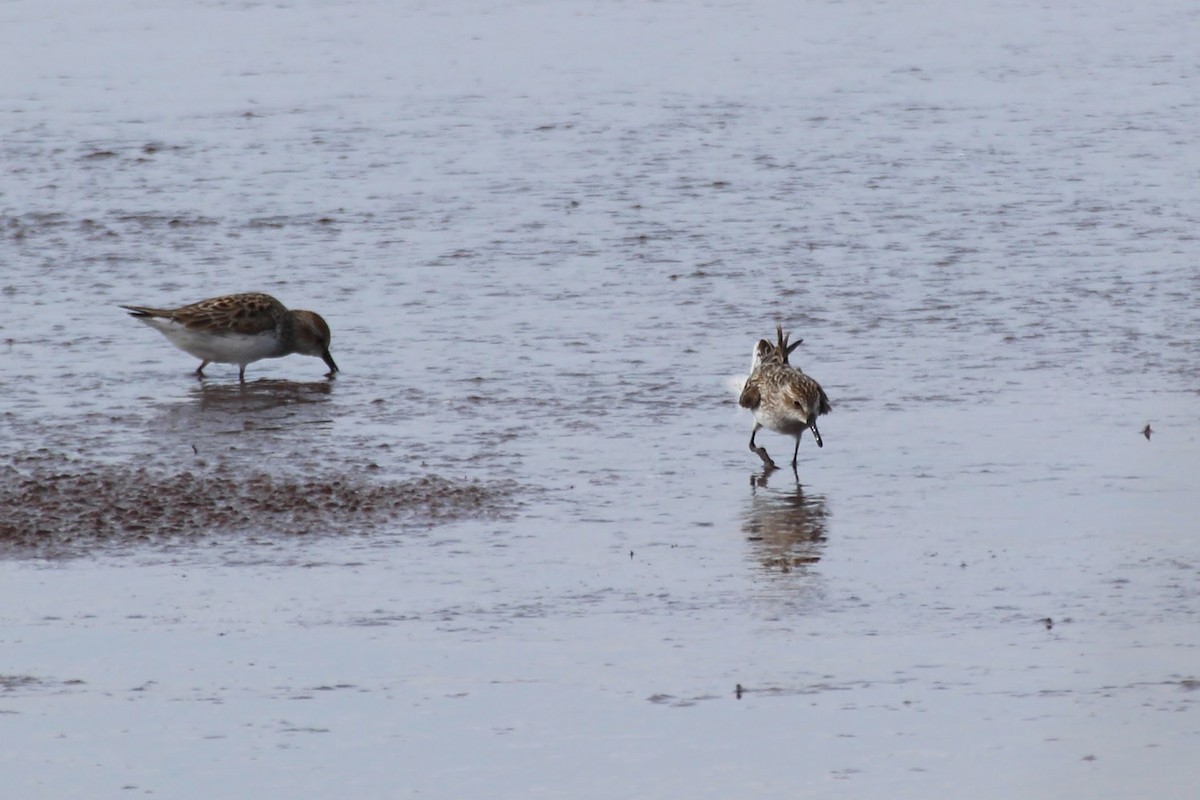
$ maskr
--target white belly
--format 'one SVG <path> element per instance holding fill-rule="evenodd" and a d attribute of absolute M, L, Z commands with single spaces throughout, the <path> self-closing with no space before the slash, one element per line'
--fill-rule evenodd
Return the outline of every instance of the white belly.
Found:
<path fill-rule="evenodd" d="M 277 355 L 278 345 L 274 332 L 250 335 L 232 333 L 217 334 L 192 331 L 173 321 L 157 318 L 141 317 L 141 321 L 158 330 L 178 348 L 202 360 L 218 363 L 226 363 L 244 365 Z"/>
<path fill-rule="evenodd" d="M 789 407 L 772 407 L 764 402 L 753 412 L 756 422 L 770 430 L 786 435 L 797 436 L 807 429 L 807 420 L 799 411 Z"/>

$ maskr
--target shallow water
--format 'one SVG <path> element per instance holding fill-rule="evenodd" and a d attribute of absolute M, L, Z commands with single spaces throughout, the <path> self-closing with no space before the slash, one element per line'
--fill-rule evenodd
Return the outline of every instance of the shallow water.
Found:
<path fill-rule="evenodd" d="M 21 1 L 0 7 L 4 176 L 0 181 L 0 410 L 5 500 L 25 498 L 14 520 L 46 520 L 27 492 L 60 485 L 49 535 L 75 531 L 70 547 L 46 548 L 6 536 L 0 627 L 0 726 L 13 796 L 198 796 L 194 775 L 205 775 L 203 796 L 854 797 L 1189 797 L 1197 780 L 1197 493 L 1200 351 L 1194 22 L 1189 5 L 993 3 L 927 13 L 883 3 L 790 4 L 574 3 L 78 5 L 67 15 Z M 195 361 L 120 311 L 119 303 L 173 304 L 253 288 L 326 316 L 341 376 L 326 383 L 320 360 L 297 357 L 251 364 L 244 388 L 228 365 L 194 380 Z M 777 320 L 806 340 L 794 357 L 831 395 L 823 450 L 803 441 L 799 469 L 764 474 L 746 446 L 752 422 L 736 408 L 736 377 Z M 280 516 L 263 501 L 336 486 L 334 502 Z M 114 484 L 157 498 L 170 515 L 134 502 L 124 526 Z M 779 460 L 791 441 L 764 431 L 758 439 Z M 72 529 L 100 516 L 105 537 Z M 432 481 L 452 499 L 412 491 Z"/>

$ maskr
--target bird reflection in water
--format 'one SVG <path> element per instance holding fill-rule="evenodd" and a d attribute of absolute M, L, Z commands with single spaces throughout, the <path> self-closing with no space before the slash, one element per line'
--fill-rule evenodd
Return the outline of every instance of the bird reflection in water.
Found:
<path fill-rule="evenodd" d="M 333 388 L 333 381 L 299 382 L 271 379 L 262 379 L 245 383 L 199 383 L 191 389 L 190 394 L 199 401 L 200 408 L 208 410 L 225 409 L 232 411 L 261 411 L 310 404 L 320 404 L 329 401 Z"/>
<path fill-rule="evenodd" d="M 774 488 L 768 486 L 771 469 L 751 475 L 752 492 L 743 528 L 757 561 L 769 569 L 786 573 L 803 568 L 820 560 L 826 541 L 827 520 L 829 515 L 823 495 L 806 492 L 797 481 L 793 486 Z"/>
<path fill-rule="evenodd" d="M 171 400 L 161 402 L 159 418 L 150 423 L 162 446 L 170 449 L 172 439 L 197 452 L 205 452 L 229 435 L 240 435 L 255 431 L 299 434 L 304 430 L 332 425 L 330 406 L 334 385 L 332 381 L 298 382 L 265 379 L 243 383 L 205 381 L 192 384 L 185 401 Z"/>

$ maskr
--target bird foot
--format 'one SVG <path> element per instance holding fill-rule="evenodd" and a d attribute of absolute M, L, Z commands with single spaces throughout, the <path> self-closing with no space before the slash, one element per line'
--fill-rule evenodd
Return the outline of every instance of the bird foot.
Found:
<path fill-rule="evenodd" d="M 765 448 L 758 446 L 752 449 L 760 457 L 764 465 L 767 470 L 774 470 L 778 468 L 774 461 L 769 456 Z"/>

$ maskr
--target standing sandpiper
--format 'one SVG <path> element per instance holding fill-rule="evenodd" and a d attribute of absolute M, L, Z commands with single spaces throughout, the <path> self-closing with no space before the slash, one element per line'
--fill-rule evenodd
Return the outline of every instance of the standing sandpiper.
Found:
<path fill-rule="evenodd" d="M 338 369 L 329 351 L 331 332 L 325 320 L 313 311 L 289 310 L 275 298 L 263 293 L 245 293 L 212 298 L 178 308 L 163 309 L 140 306 L 123 306 L 133 317 L 158 330 L 177 347 L 203 361 L 196 371 L 197 377 L 204 378 L 203 368 L 211 362 L 239 364 L 239 381 L 243 382 L 246 364 L 266 358 L 274 358 L 296 353 L 322 358 L 331 371 L 326 376 L 332 378 Z"/>
<path fill-rule="evenodd" d="M 830 412 L 831 406 L 826 394 L 817 381 L 789 364 L 788 357 L 803 340 L 789 344 L 781 325 L 777 325 L 777 345 L 763 339 L 758 342 L 752 355 L 752 371 L 744 386 L 739 399 L 739 405 L 752 411 L 756 420 L 749 444 L 750 450 L 758 455 L 769 470 L 777 467 L 764 448 L 755 445 L 755 435 L 761 427 L 795 437 L 796 441 L 791 467 L 796 468 L 800 439 L 805 429 L 811 429 L 819 448 L 824 445 L 816 423 L 817 417 Z"/>

